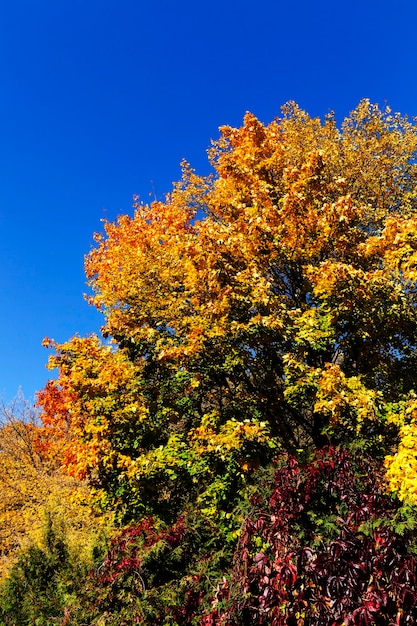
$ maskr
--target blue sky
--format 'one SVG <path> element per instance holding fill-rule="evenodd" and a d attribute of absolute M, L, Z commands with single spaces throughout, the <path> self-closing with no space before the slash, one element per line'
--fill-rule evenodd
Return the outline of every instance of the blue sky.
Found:
<path fill-rule="evenodd" d="M 185 157 L 201 174 L 208 171 L 206 149 L 222 124 L 240 125 L 247 109 L 267 123 L 280 113 L 280 106 L 292 98 L 312 115 L 324 116 L 331 108 L 340 121 L 364 96 L 410 116 L 417 115 L 417 50 L 416 45 L 417 3 L 413 0 L 394 3 L 383 0 L 353 0 L 344 3 L 302 0 L 292 3 L 276 0 L 191 2 L 187 0 L 145 2 L 141 0 L 16 0 L 2 3 L 0 10 L 0 279 L 1 298 L 0 397 L 10 401 L 20 386 L 29 400 L 50 376 L 45 366 L 49 352 L 40 345 L 45 335 L 62 342 L 77 332 L 82 335 L 99 329 L 102 319 L 82 298 L 86 290 L 82 259 L 91 247 L 93 232 L 101 230 L 103 218 L 114 219 L 118 214 L 131 212 L 132 196 L 138 193 L 145 202 L 154 194 L 163 198 L 180 174 L 179 161 Z"/>

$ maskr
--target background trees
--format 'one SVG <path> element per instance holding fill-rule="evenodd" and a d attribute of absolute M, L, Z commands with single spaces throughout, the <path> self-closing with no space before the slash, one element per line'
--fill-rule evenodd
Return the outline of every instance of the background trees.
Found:
<path fill-rule="evenodd" d="M 46 623 L 48 618 L 60 618 L 66 606 L 75 602 L 77 586 L 104 551 L 112 523 L 111 513 L 100 515 L 88 505 L 89 493 L 86 484 L 62 472 L 55 458 L 51 454 L 46 455 L 39 443 L 40 423 L 38 414 L 20 394 L 11 404 L 0 406 L 1 423 L 0 428 L 0 624 L 11 624 Z"/>

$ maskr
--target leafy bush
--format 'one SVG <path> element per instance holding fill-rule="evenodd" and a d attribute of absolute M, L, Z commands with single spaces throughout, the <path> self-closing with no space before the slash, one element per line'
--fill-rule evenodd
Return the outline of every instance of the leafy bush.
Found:
<path fill-rule="evenodd" d="M 0 590 L 0 626 L 45 626 L 59 623 L 72 605 L 76 603 L 79 591 L 83 584 L 88 571 L 92 563 L 83 560 L 80 556 L 77 557 L 69 550 L 65 535 L 57 532 L 49 520 L 45 533 L 43 545 L 32 544 L 21 551 L 15 563 L 11 568 L 9 574 Z M 99 558 L 103 551 L 102 547 L 97 543 L 93 552 L 92 558 Z"/>
<path fill-rule="evenodd" d="M 137 623 L 157 625 L 168 624 L 192 624 L 194 619 L 208 606 L 204 602 L 204 598 L 211 600 L 212 588 L 217 582 L 218 573 L 227 567 L 232 559 L 232 551 L 225 552 L 224 541 L 219 530 L 197 516 L 180 516 L 172 526 L 166 527 L 157 520 L 150 517 L 137 524 L 124 529 L 113 541 L 101 566 L 90 573 L 79 599 L 78 608 L 73 607 L 62 624 L 75 626 L 81 623 L 121 626 Z"/>
<path fill-rule="evenodd" d="M 62 624 L 75 626 L 85 622 L 91 625 L 123 626 L 137 623 L 155 626 L 241 626 L 372 626 L 409 626 L 417 621 L 417 561 L 413 547 L 415 511 L 412 507 L 405 508 L 384 492 L 382 466 L 370 457 L 341 448 L 325 447 L 303 463 L 286 454 L 276 461 L 275 471 L 259 471 L 249 499 L 242 498 L 239 511 L 234 511 L 235 518 L 247 511 L 238 537 L 233 543 L 226 524 L 214 527 L 195 509 L 179 517 L 172 526 L 165 526 L 155 518 L 145 518 L 141 523 L 125 529 L 113 541 L 102 565 L 91 574 L 80 597 L 78 609 L 71 612 Z"/>
<path fill-rule="evenodd" d="M 215 609 L 200 622 L 206 626 L 242 624 L 281 626 L 328 626 L 411 625 L 417 622 L 417 560 L 412 551 L 412 523 L 396 523 L 401 516 L 398 503 L 383 492 L 381 477 L 381 469 L 375 461 L 344 450 L 328 447 L 316 453 L 310 462 L 300 465 L 294 457 L 284 456 L 275 475 L 275 484 L 268 502 L 254 498 L 255 512 L 245 521 L 236 557 L 236 562 L 231 577 L 221 585 L 214 597 Z"/>

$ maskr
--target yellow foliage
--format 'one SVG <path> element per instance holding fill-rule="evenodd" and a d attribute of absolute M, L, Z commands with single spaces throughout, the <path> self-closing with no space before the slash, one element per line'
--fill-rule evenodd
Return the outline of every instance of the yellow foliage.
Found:
<path fill-rule="evenodd" d="M 250 442 L 258 442 L 264 444 L 271 441 L 268 425 L 264 422 L 257 422 L 246 420 L 239 422 L 236 420 L 229 420 L 224 424 L 218 430 L 209 425 L 205 424 L 203 419 L 203 425 L 189 432 L 192 445 L 197 446 L 197 453 L 201 455 L 214 452 L 222 458 L 226 458 L 227 454 L 233 450 L 241 450 L 244 444 Z"/>
<path fill-rule="evenodd" d="M 104 515 L 97 515 L 88 504 L 90 496 L 87 485 L 64 474 L 56 466 L 52 467 L 50 458 L 44 458 L 37 448 L 36 438 L 39 427 L 35 412 L 19 397 L 11 407 L 1 407 L 0 446 L 0 578 L 4 577 L 17 556 L 19 550 L 30 544 L 41 545 L 47 521 L 51 523 L 65 534 L 68 547 L 76 555 L 87 562 L 91 561 L 91 552 L 96 539 L 102 534 L 107 537 L 112 526 L 112 516 L 108 514 Z"/>
<path fill-rule="evenodd" d="M 317 378 L 318 387 L 314 411 L 328 415 L 330 424 L 334 426 L 342 424 L 356 428 L 356 432 L 359 434 L 364 420 L 377 420 L 376 409 L 376 404 L 381 395 L 374 390 L 370 390 L 361 382 L 360 377 L 354 376 L 346 377 L 337 364 L 328 364 Z"/>
<path fill-rule="evenodd" d="M 154 495 L 153 477 L 164 476 L 166 491 L 176 479 L 195 484 L 197 474 L 211 480 L 219 461 L 232 454 L 244 471 L 250 461 L 243 452 L 256 443 L 265 449 L 278 442 L 294 451 L 305 444 L 322 445 L 323 437 L 360 435 L 379 441 L 391 435 L 386 422 L 390 404 L 406 397 L 414 385 L 412 372 L 417 365 L 417 289 L 417 133 L 413 121 L 363 100 L 339 127 L 331 114 L 324 121 L 311 117 L 292 102 L 283 107 L 281 117 L 266 125 L 248 112 L 240 128 L 222 127 L 208 154 L 215 175 L 201 178 L 184 162 L 182 178 L 165 200 L 146 205 L 136 199 L 133 215 L 106 222 L 84 264 L 92 294 L 88 301 L 104 313 L 103 335 L 111 340 L 107 345 L 95 337 L 75 337 L 63 344 L 51 344 L 56 351 L 49 364 L 59 372 L 40 395 L 44 425 L 44 446 L 72 475 L 87 479 L 120 499 L 135 491 L 141 503 Z M 403 425 L 399 437 L 409 437 Z"/>
<path fill-rule="evenodd" d="M 417 401 L 412 397 L 406 402 L 401 403 L 400 410 L 396 412 L 391 416 L 391 420 L 401 426 L 400 427 L 399 433 L 400 441 L 396 454 L 386 456 L 385 465 L 387 469 L 387 473 L 386 477 L 390 489 L 397 494 L 400 499 L 413 504 L 417 504 Z"/>

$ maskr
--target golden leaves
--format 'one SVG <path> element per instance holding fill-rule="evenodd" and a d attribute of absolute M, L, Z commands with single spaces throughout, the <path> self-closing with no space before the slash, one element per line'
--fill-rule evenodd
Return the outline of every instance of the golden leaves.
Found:
<path fill-rule="evenodd" d="M 59 368 L 59 381 L 50 381 L 43 391 L 39 394 L 38 403 L 43 409 L 42 417 L 45 428 L 38 435 L 39 445 L 49 452 L 49 456 L 59 455 L 62 465 L 70 474 L 82 479 L 95 474 L 98 463 L 114 462 L 117 455 L 110 442 L 114 429 L 114 419 L 139 423 L 145 418 L 146 412 L 137 388 L 137 369 L 122 350 L 116 350 L 110 345 L 103 345 L 95 335 L 87 338 L 75 337 L 63 345 L 55 345 L 57 353 L 50 358 L 51 365 Z"/>
<path fill-rule="evenodd" d="M 395 454 L 388 455 L 385 460 L 385 465 L 387 469 L 386 479 L 390 489 L 397 494 L 400 499 L 413 504 L 417 504 L 417 402 L 413 396 L 406 401 L 400 404 L 399 410 L 390 418 L 400 425 L 399 435 L 400 441 L 398 448 Z"/>
<path fill-rule="evenodd" d="M 368 389 L 358 376 L 345 376 L 338 364 L 328 364 L 317 378 L 318 390 L 314 407 L 315 411 L 327 415 L 331 426 L 343 425 L 355 430 L 358 435 L 365 420 L 377 420 L 377 403 L 380 399 L 380 395 L 377 391 Z"/>
<path fill-rule="evenodd" d="M 230 451 L 236 450 L 243 451 L 245 445 L 251 442 L 255 442 L 263 444 L 271 443 L 269 428 L 266 422 L 255 422 L 247 419 L 242 421 L 233 420 L 229 420 L 218 429 L 206 424 L 204 415 L 202 419 L 203 424 L 190 432 L 191 441 L 198 446 L 198 454 L 214 453 L 224 459 Z"/>
<path fill-rule="evenodd" d="M 0 578 L 4 575 L 12 564 L 19 549 L 31 543 L 40 543 L 47 519 L 60 527 L 65 527 L 71 548 L 80 553 L 92 549 L 92 539 L 86 539 L 85 529 L 88 528 L 91 534 L 95 533 L 95 528 L 99 529 L 101 523 L 106 524 L 104 517 L 98 518 L 87 505 L 89 494 L 86 485 L 63 474 L 45 449 L 39 447 L 38 435 L 40 426 L 36 412 L 21 398 L 17 398 L 11 406 L 0 406 Z"/>
<path fill-rule="evenodd" d="M 323 121 L 311 117 L 294 103 L 284 105 L 281 117 L 266 125 L 248 112 L 241 128 L 224 127 L 208 152 L 215 176 L 201 178 L 184 162 L 183 175 L 164 202 L 135 203 L 133 217 L 123 216 L 106 226 L 84 263 L 93 294 L 89 300 L 105 314 L 104 335 L 114 342 L 105 346 L 96 338 L 75 338 L 57 347 L 50 365 L 59 369 L 58 382 L 51 382 L 41 394 L 46 430 L 65 440 L 65 463 L 74 473 L 96 476 L 96 468 L 116 468 L 129 482 L 158 474 L 179 476 L 189 460 L 236 458 L 247 445 L 269 446 L 268 432 L 295 449 L 300 441 L 319 442 L 322 432 L 361 433 L 371 438 L 384 429 L 378 408 L 408 393 L 413 383 L 410 372 L 417 364 L 416 316 L 417 206 L 416 128 L 407 119 L 363 100 L 338 129 L 332 114 Z M 200 475 L 207 478 L 214 467 L 205 463 Z M 207 423 L 207 415 L 217 415 L 216 423 Z M 251 462 L 241 454 L 241 468 Z"/>

